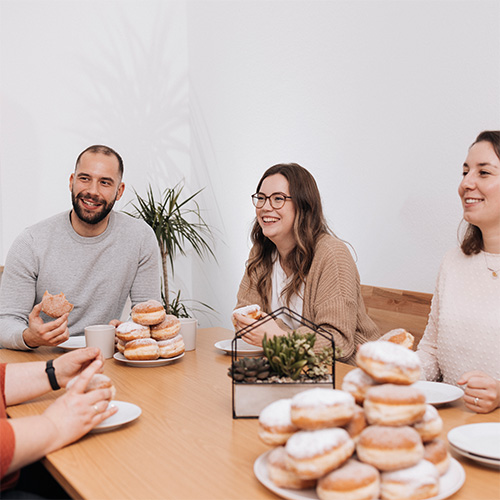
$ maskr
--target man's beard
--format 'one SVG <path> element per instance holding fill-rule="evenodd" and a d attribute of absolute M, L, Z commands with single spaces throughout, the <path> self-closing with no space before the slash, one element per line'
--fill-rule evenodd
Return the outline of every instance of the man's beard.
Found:
<path fill-rule="evenodd" d="M 109 203 L 107 203 L 102 199 L 86 195 L 83 192 L 75 196 L 72 190 L 72 203 L 74 211 L 79 218 L 84 222 L 93 225 L 97 224 L 106 218 L 112 209 L 116 201 L 116 198 Z M 87 198 L 86 199 L 96 203 L 102 203 L 100 210 L 90 213 L 81 208 L 81 204 L 77 202 L 83 198 Z"/>

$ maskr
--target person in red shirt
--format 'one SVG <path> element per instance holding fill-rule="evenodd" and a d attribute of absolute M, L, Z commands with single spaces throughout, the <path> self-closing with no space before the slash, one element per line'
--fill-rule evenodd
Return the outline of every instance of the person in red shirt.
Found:
<path fill-rule="evenodd" d="M 115 413 L 118 409 L 108 404 L 111 398 L 111 389 L 98 389 L 85 392 L 88 383 L 94 374 L 102 370 L 103 360 L 99 348 L 87 348 L 72 351 L 46 363 L 44 361 L 23 363 L 0 364 L 0 491 L 4 491 L 15 486 L 21 468 L 79 439 L 101 422 Z M 68 381 L 78 375 L 78 379 L 66 392 L 59 397 L 40 415 L 11 419 L 7 418 L 6 407 L 34 399 L 54 389 L 67 386 Z"/>

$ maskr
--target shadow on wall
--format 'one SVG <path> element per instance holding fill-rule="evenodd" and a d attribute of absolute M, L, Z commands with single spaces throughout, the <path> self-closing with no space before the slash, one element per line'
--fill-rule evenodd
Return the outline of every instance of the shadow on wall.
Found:
<path fill-rule="evenodd" d="M 135 201 L 133 190 L 144 197 L 149 183 L 157 194 L 185 179 L 186 194 L 204 188 L 197 200 L 208 223 L 217 232 L 222 220 L 211 183 L 212 179 L 208 172 L 209 160 L 214 158 L 209 136 L 200 110 L 191 105 L 189 88 L 186 16 L 186 7 L 181 4 L 157 2 L 149 9 L 113 9 L 98 17 L 105 28 L 100 33 L 98 45 L 88 48 L 70 62 L 75 80 L 76 103 L 84 103 L 85 115 L 82 121 L 91 125 L 84 130 L 74 128 L 73 132 L 90 144 L 100 142 L 116 148 L 124 158 L 126 190 L 123 199 L 117 203 L 117 209 L 130 210 L 130 201 Z M 189 260 L 176 260 L 176 274 L 182 287 L 182 297 L 211 304 L 210 300 L 197 296 L 198 281 L 207 281 L 202 290 L 210 286 L 210 275 L 193 275 L 193 261 L 199 259 L 191 251 Z M 211 297 L 217 296 L 214 289 Z"/>
<path fill-rule="evenodd" d="M 84 130 L 75 129 L 74 133 L 85 138 L 89 144 L 99 140 L 116 148 L 125 159 L 127 184 L 140 192 L 149 181 L 161 189 L 176 183 L 189 172 L 189 115 L 186 36 L 183 10 L 168 3 L 155 3 L 154 8 L 138 11 L 117 8 L 109 13 L 113 18 L 111 23 L 105 15 L 100 20 L 106 27 L 96 46 L 73 60 L 72 67 L 78 84 L 74 87 L 77 93 L 76 102 L 83 103 L 88 114 L 82 121 L 91 125 Z M 127 193 L 129 199 L 133 196 L 130 188 Z"/>

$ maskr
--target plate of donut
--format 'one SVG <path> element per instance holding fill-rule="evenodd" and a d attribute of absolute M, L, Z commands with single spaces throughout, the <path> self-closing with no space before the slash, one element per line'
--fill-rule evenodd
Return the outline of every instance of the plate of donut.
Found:
<path fill-rule="evenodd" d="M 289 500 L 306 500 L 313 499 L 317 500 L 319 497 L 314 489 L 295 490 L 278 487 L 270 480 L 268 473 L 267 461 L 272 449 L 259 456 L 254 463 L 254 473 L 258 480 L 267 488 L 282 498 Z M 442 500 L 449 497 L 461 488 L 465 480 L 465 472 L 463 468 L 456 459 L 451 458 L 448 471 L 439 479 L 439 494 L 427 500 Z"/>
<path fill-rule="evenodd" d="M 449 403 L 459 399 L 464 396 L 464 391 L 460 388 L 446 383 L 427 381 L 416 381 L 413 385 L 421 391 L 423 392 L 426 398 L 426 403 L 434 405 L 439 405 Z"/>
<path fill-rule="evenodd" d="M 249 356 L 257 356 L 263 354 L 263 348 L 250 344 L 246 342 L 242 339 L 236 339 L 236 349 L 237 353 L 242 354 Z M 229 339 L 225 340 L 219 341 L 213 345 L 218 349 L 223 351 L 228 354 L 231 354 L 232 347 L 232 343 L 233 339 Z"/>
<path fill-rule="evenodd" d="M 175 361 L 183 357 L 185 354 L 184 352 L 177 356 L 170 358 L 160 358 L 153 360 L 133 360 L 127 359 L 121 352 L 116 352 L 113 357 L 116 360 L 122 363 L 124 363 L 130 366 L 141 367 L 154 367 L 166 365 Z"/>
<path fill-rule="evenodd" d="M 58 345 L 57 347 L 67 351 L 86 347 L 86 342 L 85 337 L 84 335 L 81 335 L 77 336 L 72 336 L 66 341 Z"/>
<path fill-rule="evenodd" d="M 112 430 L 135 420 L 141 415 L 142 411 L 140 407 L 134 404 L 128 402 L 112 400 L 109 404 L 118 408 L 118 412 L 106 419 L 89 432 L 94 433 L 108 431 Z"/>

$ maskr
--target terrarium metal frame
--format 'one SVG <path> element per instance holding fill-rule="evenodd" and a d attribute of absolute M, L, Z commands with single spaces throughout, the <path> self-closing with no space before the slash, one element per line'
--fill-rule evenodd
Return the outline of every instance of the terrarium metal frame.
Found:
<path fill-rule="evenodd" d="M 324 338 L 331 343 L 332 350 L 331 381 L 318 381 L 268 382 L 264 381 L 258 382 L 237 382 L 232 377 L 232 405 L 233 419 L 244 418 L 258 418 L 261 409 L 274 400 L 281 399 L 285 391 L 289 393 L 289 397 L 296 393 L 318 385 L 322 385 L 335 388 L 335 344 L 333 334 L 286 307 L 282 307 L 258 319 L 255 323 L 237 331 L 231 343 L 231 359 L 232 367 L 238 358 L 244 357 L 244 350 L 238 356 L 237 339 L 245 340 L 241 338 L 255 329 L 272 320 L 276 320 L 281 316 L 286 316 L 301 325 L 306 327 L 316 334 Z M 251 406 L 253 401 L 246 401 L 254 396 L 255 408 L 248 410 L 240 407 L 239 395 L 243 392 L 243 400 L 247 406 Z M 269 394 L 264 394 L 264 388 L 268 388 Z M 336 331 L 341 332 L 333 326 Z M 273 391 L 273 386 L 277 389 Z M 274 391 L 276 396 L 272 395 Z"/>

